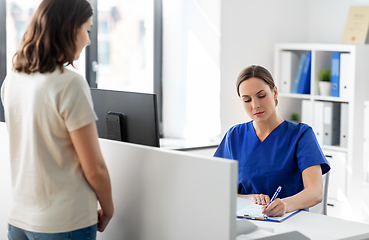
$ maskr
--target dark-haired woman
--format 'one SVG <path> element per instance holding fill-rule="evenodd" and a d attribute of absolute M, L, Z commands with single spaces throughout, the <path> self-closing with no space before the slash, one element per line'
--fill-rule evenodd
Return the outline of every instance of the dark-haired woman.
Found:
<path fill-rule="evenodd" d="M 91 27 L 93 11 L 87 0 L 43 0 L 34 15 L 26 30 L 19 48 L 13 59 L 13 68 L 4 81 L 1 90 L 1 96 L 5 111 L 5 117 L 9 134 L 13 200 L 9 216 L 9 227 L 8 236 L 10 240 L 35 239 L 96 239 L 96 230 L 103 232 L 114 213 L 109 174 L 100 150 L 95 123 L 96 119 L 89 87 L 84 78 L 76 73 L 65 68 L 68 64 L 73 65 L 73 61 L 77 60 L 83 48 L 90 43 L 89 32 Z M 102 208 L 98 209 L 98 203 Z"/>
<path fill-rule="evenodd" d="M 270 216 L 281 216 L 288 212 L 312 207 L 322 201 L 323 184 L 321 175 L 328 172 L 330 168 L 312 130 L 308 125 L 301 123 L 297 124 L 283 119 L 277 115 L 276 111 L 278 92 L 271 75 L 268 70 L 261 66 L 252 66 L 244 69 L 239 75 L 236 83 L 237 91 L 244 109 L 253 121 L 234 126 L 228 130 L 214 156 L 231 159 L 238 160 L 239 164 L 238 181 L 238 196 L 249 199 L 256 204 L 265 205 L 262 212 Z M 266 208 L 270 200 L 280 185 L 282 188 L 277 198 Z"/>

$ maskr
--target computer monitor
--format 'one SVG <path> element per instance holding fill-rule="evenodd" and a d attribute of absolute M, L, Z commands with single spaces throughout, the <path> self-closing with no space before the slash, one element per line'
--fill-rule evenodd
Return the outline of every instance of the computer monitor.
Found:
<path fill-rule="evenodd" d="M 108 90 L 91 88 L 91 92 L 95 111 L 98 117 L 98 119 L 96 123 L 99 137 L 102 138 L 121 141 L 155 147 L 161 146 L 159 142 L 160 138 L 156 94 L 141 93 L 133 92 Z"/>

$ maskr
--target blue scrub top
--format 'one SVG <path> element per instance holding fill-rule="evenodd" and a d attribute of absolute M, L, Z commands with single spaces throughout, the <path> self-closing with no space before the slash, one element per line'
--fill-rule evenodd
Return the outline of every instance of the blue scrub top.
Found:
<path fill-rule="evenodd" d="M 272 197 L 279 185 L 283 187 L 278 197 L 283 198 L 294 195 L 304 189 L 302 177 L 302 172 L 307 168 L 314 165 L 320 164 L 322 169 L 323 174 L 329 171 L 330 167 L 318 143 L 315 135 L 311 127 L 302 123 L 298 124 L 285 120 L 271 132 L 263 142 L 258 139 L 252 121 L 237 125 L 229 129 L 213 156 L 224 158 L 238 160 L 239 164 L 238 173 L 238 194 L 265 194 Z"/>

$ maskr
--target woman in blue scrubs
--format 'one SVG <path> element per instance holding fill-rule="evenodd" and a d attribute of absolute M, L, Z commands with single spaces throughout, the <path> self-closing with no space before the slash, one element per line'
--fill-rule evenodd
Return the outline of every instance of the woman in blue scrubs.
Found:
<path fill-rule="evenodd" d="M 238 197 L 249 199 L 256 204 L 267 205 L 279 185 L 283 187 L 278 196 L 269 206 L 263 210 L 268 216 L 281 216 L 288 212 L 309 208 L 321 202 L 323 189 L 322 175 L 329 171 L 330 167 L 319 145 L 311 127 L 302 123 L 297 124 L 283 119 L 277 115 L 276 111 L 278 92 L 277 88 L 269 71 L 263 67 L 254 65 L 244 69 L 239 75 L 236 83 L 238 95 L 246 112 L 251 117 L 252 121 L 236 125 L 229 129 L 225 135 L 214 156 L 230 159 L 239 160 L 238 181 Z"/>

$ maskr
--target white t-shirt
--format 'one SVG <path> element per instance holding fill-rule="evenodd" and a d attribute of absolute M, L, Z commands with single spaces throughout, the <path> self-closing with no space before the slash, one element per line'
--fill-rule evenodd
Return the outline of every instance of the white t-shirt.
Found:
<path fill-rule="evenodd" d="M 64 68 L 63 74 L 58 69 L 51 73 L 42 74 L 38 73 L 30 74 L 10 72 L 4 81 L 1 91 L 1 96 L 5 111 L 5 117 L 10 139 L 10 152 L 13 198 L 9 216 L 9 224 L 29 231 L 51 233 L 71 231 L 97 224 L 97 199 L 96 195 L 88 183 L 83 173 L 69 134 L 70 131 L 76 130 L 96 120 L 97 118 L 93 108 L 93 104 L 89 87 L 86 81 L 79 74 Z"/>

